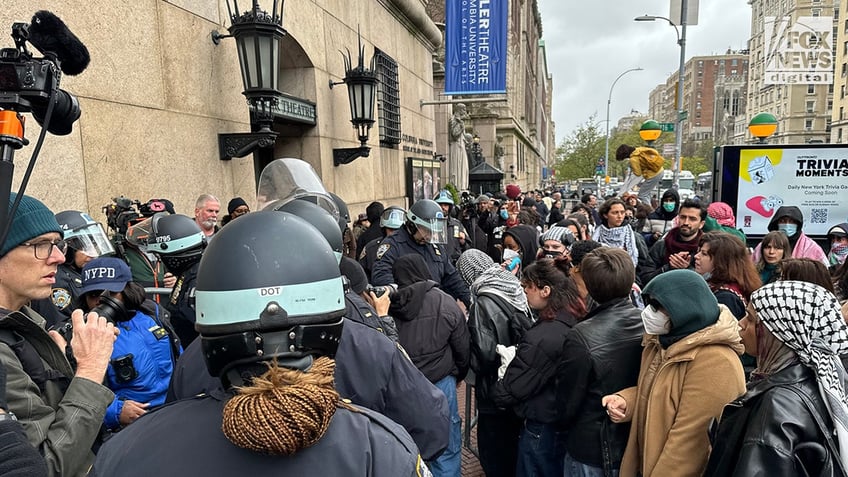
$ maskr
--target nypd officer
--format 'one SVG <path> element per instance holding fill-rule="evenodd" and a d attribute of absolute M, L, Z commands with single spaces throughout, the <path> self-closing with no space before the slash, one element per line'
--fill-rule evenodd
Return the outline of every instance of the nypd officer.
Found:
<path fill-rule="evenodd" d="M 209 372 L 220 378 L 224 388 L 198 398 L 176 402 L 142 418 L 110 440 L 99 451 L 92 474 L 112 476 L 305 475 L 410 476 L 429 475 L 415 445 L 404 429 L 380 414 L 345 403 L 333 387 L 335 355 L 344 324 L 343 284 L 333 252 L 318 231 L 297 216 L 278 212 L 256 212 L 234 222 L 218 233 L 202 259 L 197 286 L 197 325 Z"/>
<path fill-rule="evenodd" d="M 73 310 L 82 307 L 80 291 L 82 287 L 81 270 L 86 263 L 102 255 L 109 255 L 114 254 L 114 248 L 100 223 L 95 222 L 88 214 L 78 211 L 68 210 L 56 214 L 56 219 L 63 233 L 67 248 L 65 255 L 65 263 L 58 266 L 51 295 L 52 301 L 56 308 L 63 314 L 65 318 L 69 319 Z"/>
<path fill-rule="evenodd" d="M 423 256 L 428 266 L 433 280 L 440 284 L 441 289 L 468 307 L 471 299 L 469 290 L 452 264 L 445 249 L 446 216 L 439 204 L 432 200 L 422 199 L 413 204 L 407 212 L 405 225 L 396 233 L 384 239 L 378 249 L 377 258 L 372 271 L 371 281 L 372 285 L 388 285 L 394 282 L 392 267 L 397 258 L 410 253 L 416 253 Z"/>
<path fill-rule="evenodd" d="M 453 216 L 452 212 L 455 206 L 452 194 L 447 189 L 443 189 L 439 193 L 433 200 L 441 207 L 447 222 L 447 231 L 446 236 L 447 242 L 445 247 L 450 258 L 450 263 L 455 266 L 456 262 L 461 254 L 472 246 L 467 239 L 467 233 L 461 221 Z"/>
<path fill-rule="evenodd" d="M 368 322 L 355 314 L 347 315 L 336 355 L 335 387 L 341 395 L 354 403 L 385 415 L 405 428 L 412 436 L 425 460 L 433 459 L 446 448 L 449 442 L 449 418 L 447 401 L 443 393 L 431 383 L 414 365 L 400 348 Z M 168 394 L 168 401 L 183 399 L 203 393 L 214 393 L 221 381 L 209 375 L 203 362 L 203 350 L 199 339 L 185 350 L 178 361 Z M 326 210 L 306 200 L 297 199 L 275 208 L 295 215 L 311 224 L 329 245 L 337 261 L 341 259 L 342 237 L 338 224 Z M 380 303 L 384 315 L 388 309 L 388 296 L 384 295 Z M 280 262 L 284 264 L 282 270 L 298 270 L 294 263 Z M 301 244 L 290 252 L 294 254 L 305 247 Z"/>

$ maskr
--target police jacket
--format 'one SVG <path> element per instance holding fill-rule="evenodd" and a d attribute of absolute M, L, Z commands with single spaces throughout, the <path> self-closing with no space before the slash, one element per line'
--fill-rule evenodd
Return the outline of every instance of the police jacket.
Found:
<path fill-rule="evenodd" d="M 558 418 L 557 411 L 555 378 L 565 339 L 576 322 L 575 318 L 563 310 L 552 320 L 537 320 L 527 331 L 522 342 L 517 346 L 515 356 L 509 365 L 503 379 L 497 382 L 492 394 L 493 401 L 500 407 L 513 407 L 519 416 L 526 419 L 547 424 L 555 423 Z"/>
<path fill-rule="evenodd" d="M 399 341 L 409 354 L 413 362 L 430 381 L 434 383 L 449 375 L 455 376 L 459 382 L 467 375 L 469 363 L 469 338 L 465 317 L 453 298 L 438 289 L 435 282 L 426 280 L 400 288 L 392 298 L 392 304 L 390 310 L 397 321 Z"/>
<path fill-rule="evenodd" d="M 222 432 L 222 414 L 228 395 L 221 390 L 206 396 L 177 402 L 146 415 L 105 443 L 99 452 L 91 475 L 114 477 L 146 476 L 236 476 L 240 475 L 271 476 L 285 475 L 414 477 L 420 475 L 422 463 L 415 444 L 401 427 L 382 415 L 358 407 L 355 413 L 343 408 L 337 408 L 324 435 L 314 444 L 290 456 L 273 456 L 247 450 L 233 445 Z"/>
<path fill-rule="evenodd" d="M 195 310 L 195 293 L 199 261 L 178 277 L 170 296 L 166 306 L 171 315 L 171 323 L 183 346 L 186 347 L 197 338 L 198 334 L 195 328 L 196 315 Z"/>
<path fill-rule="evenodd" d="M 642 348 L 641 343 L 644 330 L 639 310 L 633 306 L 629 296 L 601 304 L 589 313 L 585 319 L 576 325 L 566 339 L 562 349 L 562 357 L 557 370 L 557 405 L 561 425 L 568 430 L 566 444 L 569 455 L 581 463 L 610 470 L 618 469 L 627 443 L 630 427 L 629 423 L 616 424 L 611 422 L 600 403 L 603 396 L 637 384 Z"/>
<path fill-rule="evenodd" d="M 471 303 L 469 290 L 457 271 L 451 263 L 443 245 L 430 244 L 420 245 L 410 236 L 404 226 L 393 235 L 385 238 L 381 244 L 372 270 L 371 281 L 373 285 L 387 285 L 393 283 L 392 265 L 397 258 L 406 254 L 417 253 L 424 257 L 430 271 L 433 280 L 437 282 L 444 291 L 453 297 L 462 301 L 468 307 Z"/>
<path fill-rule="evenodd" d="M 23 426 L 29 442 L 37 448 L 47 461 L 49 475 L 64 476 L 84 476 L 94 458 L 91 448 L 99 434 L 107 406 L 113 401 L 114 395 L 107 387 L 83 378 L 76 378 L 64 352 L 59 349 L 44 329 L 44 320 L 25 306 L 21 311 L 9 312 L 4 310 L 0 316 L 0 360 L 6 365 L 7 373 L 6 394 L 9 410 L 14 413 Z"/>
<path fill-rule="evenodd" d="M 429 460 L 438 456 L 448 446 L 449 432 L 449 420 L 447 400 L 444 393 L 427 380 L 400 348 L 379 332 L 359 323 L 346 319 L 336 355 L 335 386 L 340 395 L 354 403 L 385 415 L 405 428 L 418 446 L 424 459 Z M 177 363 L 168 394 L 168 402 L 191 397 L 221 388 L 220 380 L 208 374 L 199 339 L 186 348 Z"/>
<path fill-rule="evenodd" d="M 530 315 L 510 305 L 503 299 L 491 293 L 479 293 L 469 311 L 468 324 L 471 348 L 470 365 L 475 374 L 475 393 L 478 411 L 482 413 L 492 413 L 498 410 L 492 399 L 493 389 L 498 380 L 497 371 L 501 363 L 500 358 L 496 351 L 497 344 L 505 346 L 516 346 L 522 339 L 526 331 L 532 324 Z"/>
<path fill-rule="evenodd" d="M 70 318 L 71 312 L 75 309 L 80 307 L 80 300 L 82 285 L 82 278 L 80 272 L 73 265 L 67 264 L 63 264 L 58 266 L 54 284 L 52 288 L 51 300 L 55 306 L 66 318 Z"/>
<path fill-rule="evenodd" d="M 747 476 L 751 475 L 784 476 L 843 476 L 838 461 L 837 448 L 828 444 L 828 438 L 833 443 L 833 426 L 824 401 L 821 396 L 813 372 L 801 363 L 795 363 L 761 381 L 749 383 L 747 392 L 724 408 L 705 474 L 707 476 Z"/>
<path fill-rule="evenodd" d="M 379 246 L 383 239 L 382 237 L 369 241 L 360 252 L 358 259 L 359 262 L 368 277 L 371 277 L 373 266 L 377 258 L 377 254 Z"/>
<path fill-rule="evenodd" d="M 151 317 L 138 310 L 130 320 L 114 324 L 121 331 L 114 344 L 113 351 L 106 375 L 106 384 L 115 394 L 115 398 L 107 410 L 104 423 L 108 429 L 117 429 L 121 426 L 119 418 L 126 399 L 142 403 L 150 403 L 151 409 L 164 404 L 173 369 L 170 338 L 165 328 Z"/>
<path fill-rule="evenodd" d="M 448 217 L 447 221 L 448 225 L 448 242 L 445 247 L 450 258 L 450 263 L 454 266 L 462 252 L 471 248 L 471 241 L 466 230 L 461 221 L 453 217 Z M 464 243 L 460 243 L 459 237 L 460 233 L 465 236 Z"/>

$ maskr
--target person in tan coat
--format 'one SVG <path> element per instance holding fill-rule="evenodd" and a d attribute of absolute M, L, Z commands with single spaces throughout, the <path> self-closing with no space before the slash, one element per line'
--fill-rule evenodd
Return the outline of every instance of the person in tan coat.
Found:
<path fill-rule="evenodd" d="M 646 305 L 641 317 L 646 331 L 644 338 L 638 385 L 603 397 L 602 402 L 612 422 L 632 422 L 626 450 L 621 463 L 620 476 L 700 476 L 704 471 L 710 452 L 708 428 L 712 420 L 719 417 L 725 405 L 745 392 L 744 374 L 739 357 L 744 350 L 740 337 L 737 321 L 726 307 L 719 305 L 703 278 L 691 270 L 673 270 L 659 276 L 650 282 L 643 292 Z"/>

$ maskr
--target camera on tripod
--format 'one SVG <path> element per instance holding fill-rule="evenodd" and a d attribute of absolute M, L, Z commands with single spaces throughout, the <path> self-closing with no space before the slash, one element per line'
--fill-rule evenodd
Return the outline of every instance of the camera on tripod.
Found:
<path fill-rule="evenodd" d="M 13 23 L 12 28 L 12 37 L 15 43 L 15 48 L 0 48 L 0 108 L 21 113 L 30 112 L 39 124 L 43 124 L 52 97 L 53 99 L 53 112 L 46 130 L 55 135 L 68 135 L 72 130 L 73 123 L 80 117 L 80 107 L 76 97 L 58 87 L 61 77 L 59 60 L 54 52 L 47 52 L 44 58 L 37 58 L 26 48 L 26 42 L 31 38 L 30 25 L 26 23 Z"/>

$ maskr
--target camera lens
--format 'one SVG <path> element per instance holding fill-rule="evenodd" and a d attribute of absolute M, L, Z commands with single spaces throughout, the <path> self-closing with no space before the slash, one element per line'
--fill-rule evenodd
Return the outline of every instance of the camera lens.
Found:
<path fill-rule="evenodd" d="M 109 322 L 114 323 L 126 321 L 130 318 L 128 315 L 127 311 L 121 302 L 112 297 L 107 295 L 104 295 L 99 298 L 99 304 L 94 308 L 91 311 L 105 318 Z"/>

